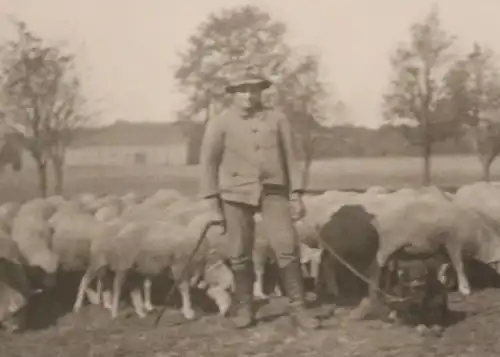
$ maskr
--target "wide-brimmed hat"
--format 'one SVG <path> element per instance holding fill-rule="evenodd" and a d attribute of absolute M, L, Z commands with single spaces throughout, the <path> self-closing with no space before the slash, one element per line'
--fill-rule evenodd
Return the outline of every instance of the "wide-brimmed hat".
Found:
<path fill-rule="evenodd" d="M 263 90 L 267 89 L 273 85 L 272 81 L 267 77 L 256 70 L 255 67 L 248 67 L 241 73 L 236 73 L 233 77 L 228 79 L 228 84 L 226 87 L 226 92 L 231 93 L 241 92 L 245 92 Z"/>

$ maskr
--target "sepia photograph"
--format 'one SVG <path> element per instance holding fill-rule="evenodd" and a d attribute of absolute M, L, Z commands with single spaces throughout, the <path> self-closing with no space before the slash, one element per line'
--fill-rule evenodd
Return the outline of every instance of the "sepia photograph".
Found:
<path fill-rule="evenodd" d="M 500 160 L 500 2 L 492 0 L 182 0 L 0 0 L 0 357 L 456 357 L 496 357 L 500 349 Z"/>

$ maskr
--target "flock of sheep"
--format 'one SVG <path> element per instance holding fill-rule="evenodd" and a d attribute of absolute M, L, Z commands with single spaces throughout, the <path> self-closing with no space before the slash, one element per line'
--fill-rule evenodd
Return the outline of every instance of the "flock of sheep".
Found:
<path fill-rule="evenodd" d="M 168 270 L 176 283 L 182 299 L 182 313 L 188 320 L 195 317 L 189 289 L 194 286 L 204 289 L 217 306 L 221 315 L 226 315 L 231 304 L 232 274 L 225 262 L 226 237 L 216 230 L 210 230 L 189 266 L 188 274 L 182 274 L 207 222 L 207 207 L 203 201 L 183 195 L 174 190 L 160 190 L 147 198 L 131 192 L 123 196 L 83 194 L 68 198 L 57 196 L 33 199 L 24 203 L 6 203 L 0 206 L 0 320 L 6 330 L 13 331 L 24 327 L 26 307 L 34 294 L 56 285 L 58 271 L 81 272 L 82 276 L 73 309 L 75 313 L 80 310 L 86 297 L 92 304 L 99 304 L 110 310 L 112 318 L 116 318 L 125 280 L 130 282 L 130 298 L 137 316 L 144 317 L 154 309 L 151 299 L 152 280 Z M 437 229 L 451 233 L 446 243 L 452 264 L 457 273 L 459 289 L 464 295 L 470 294 L 469 283 L 463 272 L 462 254 L 466 245 L 475 247 L 469 253 L 488 264 L 500 262 L 500 185 L 478 183 L 462 187 L 455 195 L 442 192 L 436 188 L 404 189 L 390 193 L 383 188 L 373 187 L 363 193 L 329 191 L 321 195 L 304 197 L 308 215 L 295 225 L 301 242 L 302 262 L 309 267 L 311 276 L 317 279 L 322 251 L 320 229 L 341 206 L 348 204 L 360 204 L 375 217 L 375 223 L 380 234 L 381 244 L 377 257 L 378 262 L 383 265 L 392 252 L 409 243 L 424 243 Z M 264 291 L 264 274 L 267 261 L 273 257 L 266 238 L 257 233 L 254 258 L 256 276 L 254 293 L 257 298 L 266 298 Z M 33 284 L 33 272 L 38 272 L 37 285 Z M 257 232 L 260 221 L 257 216 Z"/>

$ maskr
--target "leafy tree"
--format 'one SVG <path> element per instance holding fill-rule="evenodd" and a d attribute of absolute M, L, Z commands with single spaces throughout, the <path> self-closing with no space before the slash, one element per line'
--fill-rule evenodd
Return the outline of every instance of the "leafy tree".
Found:
<path fill-rule="evenodd" d="M 401 119 L 411 120 L 415 125 L 401 125 L 401 131 L 411 144 L 420 146 L 424 161 L 423 184 L 428 185 L 431 180 L 431 157 L 434 144 L 456 134 L 457 125 L 453 112 L 453 108 L 443 80 L 447 73 L 454 57 L 453 50 L 454 38 L 442 29 L 438 11 L 435 6 L 421 23 L 415 23 L 411 28 L 411 37 L 409 43 L 400 43 L 391 60 L 394 76 L 388 92 L 384 97 L 385 114 L 388 121 L 395 124 Z"/>
<path fill-rule="evenodd" d="M 81 86 L 79 80 L 74 73 L 74 56 L 63 54 L 60 48 L 49 44 L 34 35 L 23 22 L 14 22 L 18 33 L 15 39 L 6 43 L 1 49 L 0 88 L 0 101 L 4 111 L 3 122 L 23 137 L 24 146 L 35 160 L 38 173 L 40 196 L 47 196 L 47 170 L 50 162 L 54 171 L 56 193 L 61 193 L 63 188 L 63 170 L 66 148 L 73 138 L 75 129 L 87 121 L 88 116 L 84 115 L 84 109 L 85 101 L 81 93 Z"/>
<path fill-rule="evenodd" d="M 206 22 L 202 23 L 195 34 L 190 38 L 187 50 L 180 55 L 181 63 L 175 74 L 178 85 L 187 94 L 187 105 L 179 115 L 182 118 L 190 120 L 203 112 L 205 124 L 214 115 L 228 107 L 232 98 L 226 94 L 224 89 L 231 75 L 249 66 L 256 66 L 265 75 L 271 77 L 276 84 L 268 97 L 275 105 L 279 105 L 292 119 L 292 125 L 296 133 L 305 133 L 305 129 L 312 127 L 311 123 L 322 119 L 319 114 L 321 107 L 318 103 L 324 100 L 325 92 L 318 76 L 318 62 L 315 56 L 298 56 L 286 43 L 286 25 L 271 18 L 269 14 L 254 6 L 233 7 L 210 15 Z M 305 156 L 312 157 L 311 145 L 313 141 L 307 134 L 301 136 L 302 149 L 309 153 Z M 200 138 L 196 136 L 193 140 L 192 150 L 199 151 Z M 190 163 L 198 163 L 193 158 Z"/>
<path fill-rule="evenodd" d="M 202 23 L 195 34 L 190 37 L 187 51 L 181 54 L 181 64 L 176 71 L 175 77 L 180 87 L 188 96 L 188 104 L 182 116 L 192 117 L 203 111 L 207 111 L 210 104 L 217 107 L 216 111 L 230 103 L 230 97 L 225 94 L 224 88 L 227 84 L 227 79 L 231 74 L 240 70 L 246 65 L 255 65 L 267 74 L 276 67 L 283 64 L 290 52 L 285 40 L 286 26 L 280 22 L 273 21 L 267 13 L 254 6 L 246 6 L 227 9 L 211 14 L 206 22 Z"/>

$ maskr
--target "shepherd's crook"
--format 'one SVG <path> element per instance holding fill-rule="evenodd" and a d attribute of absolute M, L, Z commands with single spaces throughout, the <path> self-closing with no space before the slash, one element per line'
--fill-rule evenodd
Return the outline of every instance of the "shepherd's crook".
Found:
<path fill-rule="evenodd" d="M 180 278 L 174 282 L 172 286 L 168 292 L 165 299 L 165 305 L 160 311 L 159 315 L 155 320 L 154 326 L 156 329 L 167 307 L 167 303 L 168 303 L 174 291 L 177 286 L 179 281 L 181 281 L 185 278 L 184 274 L 185 275 L 189 269 L 191 263 L 194 258 L 203 241 L 206 237 L 209 229 L 214 225 L 217 225 L 213 222 L 207 222 L 204 227 L 198 239 L 197 243 L 190 256 L 186 264 L 181 272 Z"/>

